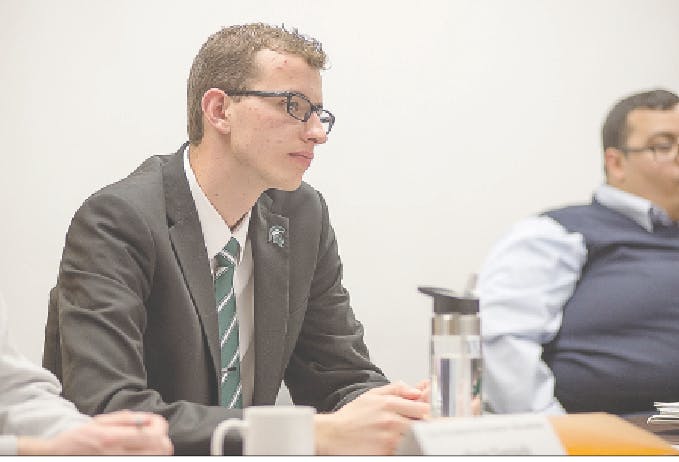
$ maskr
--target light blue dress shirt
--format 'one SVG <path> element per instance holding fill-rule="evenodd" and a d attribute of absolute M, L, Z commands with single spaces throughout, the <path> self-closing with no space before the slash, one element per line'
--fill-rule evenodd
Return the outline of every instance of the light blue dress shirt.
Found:
<path fill-rule="evenodd" d="M 541 359 L 543 345 L 553 340 L 561 325 L 563 307 L 572 295 L 587 257 L 587 251 L 582 234 L 569 232 L 560 224 L 547 216 L 535 216 L 519 222 L 493 247 L 480 271 L 477 290 L 479 296 L 484 360 L 483 394 L 486 405 L 495 413 L 511 413 L 534 412 L 550 414 L 566 413 L 554 395 L 554 377 L 549 367 Z M 651 233 L 654 220 L 667 223 L 672 221 L 664 211 L 647 200 L 605 184 L 595 190 L 594 196 L 599 203 L 627 216 Z"/>

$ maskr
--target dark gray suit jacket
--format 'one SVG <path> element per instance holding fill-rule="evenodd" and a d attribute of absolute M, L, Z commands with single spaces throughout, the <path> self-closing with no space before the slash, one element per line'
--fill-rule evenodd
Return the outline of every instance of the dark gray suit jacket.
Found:
<path fill-rule="evenodd" d="M 57 282 L 50 295 L 43 364 L 63 381 L 63 395 L 74 402 L 82 412 L 93 414 L 123 409 L 148 410 L 167 417 L 171 436 L 177 454 L 207 454 L 212 430 L 223 419 L 240 416 L 240 411 L 219 407 L 218 373 L 219 369 L 218 326 L 212 278 L 199 220 L 184 172 L 182 148 L 175 155 L 150 157 L 130 176 L 93 194 L 76 213 L 67 234 Z M 315 406 L 321 412 L 334 410 L 370 388 L 388 382 L 380 370 L 369 361 L 361 324 L 354 317 L 348 294 L 341 283 L 342 268 L 324 199 L 306 183 L 294 192 L 266 191 L 253 207 L 249 230 L 254 262 L 255 366 L 253 396 L 254 405 L 273 404 L 283 379 L 295 403 Z M 283 248 L 270 241 L 269 229 L 276 224 L 286 229 Z"/>

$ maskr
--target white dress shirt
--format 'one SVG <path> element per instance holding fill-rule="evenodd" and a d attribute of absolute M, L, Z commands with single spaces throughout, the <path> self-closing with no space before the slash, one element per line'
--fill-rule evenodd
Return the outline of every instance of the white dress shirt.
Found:
<path fill-rule="evenodd" d="M 213 276 L 216 265 L 215 256 L 229 241 L 234 236 L 240 245 L 240 253 L 234 275 L 233 281 L 239 327 L 239 350 L 241 358 L 241 370 L 242 396 L 244 407 L 251 405 L 254 379 L 254 306 L 253 269 L 254 265 L 250 240 L 247 237 L 250 219 L 250 211 L 245 215 L 238 226 L 232 231 L 228 226 L 209 200 L 199 185 L 189 162 L 189 147 L 187 146 L 184 153 L 184 167 L 190 190 L 196 207 Z"/>
<path fill-rule="evenodd" d="M 587 258 L 587 251 L 583 236 L 578 233 L 570 233 L 560 224 L 548 216 L 537 216 L 520 221 L 491 250 L 480 272 L 477 290 L 480 298 L 480 311 L 483 341 L 484 370 L 483 387 L 484 400 L 495 413 L 538 412 L 552 414 L 565 413 L 564 409 L 554 395 L 554 377 L 551 370 L 541 358 L 543 345 L 554 339 L 561 326 L 563 307 L 572 296 Z M 656 221 L 671 221 L 664 211 L 647 200 L 605 184 L 595 190 L 594 196 L 599 203 L 632 219 L 651 233 L 653 228 L 652 215 Z"/>
<path fill-rule="evenodd" d="M 11 455 L 17 452 L 17 436 L 51 437 L 65 430 L 89 422 L 89 417 L 79 413 L 73 404 L 60 397 L 61 387 L 56 377 L 44 369 L 34 364 L 13 348 L 9 341 L 6 310 L 3 298 L 0 293 L 0 455 Z"/>

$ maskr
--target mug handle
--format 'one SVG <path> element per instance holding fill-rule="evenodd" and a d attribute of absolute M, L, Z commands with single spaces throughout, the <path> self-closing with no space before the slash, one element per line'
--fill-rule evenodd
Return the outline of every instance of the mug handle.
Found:
<path fill-rule="evenodd" d="M 242 431 L 247 427 L 247 423 L 245 421 L 238 419 L 232 418 L 223 421 L 219 423 L 213 432 L 211 440 L 211 455 L 216 455 L 221 456 L 223 451 L 224 437 L 231 428 L 235 428 L 243 435 Z"/>

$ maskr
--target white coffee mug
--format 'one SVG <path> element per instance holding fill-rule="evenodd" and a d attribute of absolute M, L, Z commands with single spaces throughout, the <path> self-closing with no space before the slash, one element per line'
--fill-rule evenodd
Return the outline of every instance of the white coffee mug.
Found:
<path fill-rule="evenodd" d="M 221 422 L 213 432 L 211 444 L 211 455 L 222 455 L 224 438 L 229 430 L 236 429 L 240 432 L 243 442 L 243 455 L 315 455 L 314 417 L 315 408 L 307 406 L 254 406 L 243 409 L 243 419 L 229 419 Z"/>

